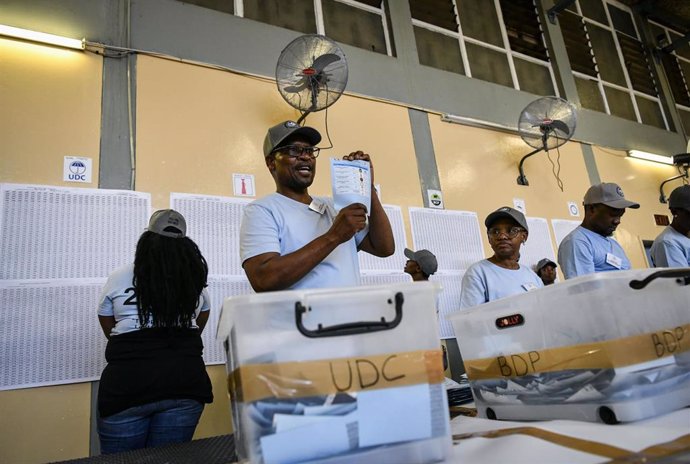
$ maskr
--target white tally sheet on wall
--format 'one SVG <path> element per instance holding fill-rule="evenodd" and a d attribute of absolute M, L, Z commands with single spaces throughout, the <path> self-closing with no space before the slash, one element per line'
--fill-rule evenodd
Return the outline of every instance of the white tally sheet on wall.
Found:
<path fill-rule="evenodd" d="M 241 221 L 244 207 L 252 200 L 239 198 L 178 193 L 170 193 L 170 208 L 177 210 L 185 217 L 187 224 L 187 234 L 199 247 L 209 266 L 209 275 L 221 275 L 244 276 L 240 258 L 239 239 Z"/>
<path fill-rule="evenodd" d="M 580 225 L 582 221 L 578 221 L 558 219 L 551 219 L 551 222 L 555 237 L 557 246 L 560 246 L 561 241 L 573 230 Z"/>
<path fill-rule="evenodd" d="M 477 212 L 445 210 L 438 210 L 409 207 L 409 213 L 415 250 L 422 249 L 427 249 L 436 255 L 440 269 L 430 280 L 441 282 L 443 290 L 440 295 L 438 301 L 440 337 L 445 338 L 455 338 L 452 326 L 445 317 L 458 310 L 460 298 L 461 283 L 465 270 L 472 264 L 484 258 L 484 254 Z"/>
<path fill-rule="evenodd" d="M 207 324 L 202 334 L 204 349 L 204 359 L 206 364 L 224 364 L 226 361 L 226 353 L 222 343 L 216 340 L 217 327 L 222 307 L 225 299 L 229 297 L 249 294 L 253 292 L 247 279 L 243 276 L 217 276 L 209 276 L 208 283 L 208 290 L 211 301 L 211 310 Z"/>
<path fill-rule="evenodd" d="M 538 262 L 543 258 L 547 258 L 555 262 L 556 260 L 547 220 L 543 218 L 531 217 L 527 217 L 529 231 L 528 238 L 520 253 L 520 264 L 528 267 L 533 270 Z"/>
<path fill-rule="evenodd" d="M 403 273 L 407 259 L 404 255 L 404 250 L 407 246 L 406 233 L 401 208 L 394 205 L 382 205 L 391 224 L 395 242 L 395 252 L 392 256 L 385 258 L 380 258 L 365 252 L 358 252 L 361 273 L 364 274 L 368 271 L 394 271 L 397 273 Z"/>
<path fill-rule="evenodd" d="M 5 390 L 46 385 L 63 384 L 97 380 L 106 364 L 104 358 L 106 339 L 100 327 L 96 312 L 98 298 L 106 279 L 65 279 L 42 280 L 0 281 L 0 373 L 0 390 Z"/>
<path fill-rule="evenodd" d="M 115 269 L 133 260 L 137 240 L 146 227 L 150 210 L 150 193 L 115 190 L 71 188 L 17 184 L 0 184 L 0 279 L 32 279 L 91 278 L 106 277 Z"/>
<path fill-rule="evenodd" d="M 409 212 L 414 246 L 414 250 L 427 249 L 436 255 L 440 270 L 458 271 L 467 269 L 471 264 L 484 258 L 484 253 L 478 220 L 476 212 L 444 210 L 410 207 Z"/>

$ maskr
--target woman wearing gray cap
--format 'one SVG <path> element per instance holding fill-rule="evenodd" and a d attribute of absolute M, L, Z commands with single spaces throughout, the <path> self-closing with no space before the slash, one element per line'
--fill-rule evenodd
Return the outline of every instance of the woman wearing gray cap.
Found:
<path fill-rule="evenodd" d="M 501 298 L 543 287 L 542 281 L 529 267 L 519 264 L 520 248 L 526 241 L 528 236 L 528 226 L 525 217 L 521 212 L 509 207 L 502 207 L 488 215 L 485 221 L 489 242 L 494 253 L 490 258 L 479 261 L 470 266 L 463 276 L 461 293 L 460 308 L 467 308 Z"/>
<path fill-rule="evenodd" d="M 213 401 L 211 386 L 202 357 L 203 345 L 200 335 L 208 318 L 209 296 L 206 290 L 208 267 L 196 244 L 186 236 L 186 222 L 181 214 L 173 210 L 160 210 L 152 215 L 147 229 L 138 240 L 134 263 L 117 270 L 108 278 L 100 299 L 98 310 L 99 321 L 108 340 L 105 356 L 108 363 L 102 374 L 98 394 L 98 430 L 101 446 L 101 452 L 105 454 L 191 440 L 205 404 Z"/>
<path fill-rule="evenodd" d="M 674 189 L 669 197 L 669 208 L 673 216 L 671 224 L 664 229 L 658 237 L 654 240 L 650 251 L 653 267 L 690 267 L 690 239 L 688 236 L 690 233 L 690 185 L 684 185 Z"/>

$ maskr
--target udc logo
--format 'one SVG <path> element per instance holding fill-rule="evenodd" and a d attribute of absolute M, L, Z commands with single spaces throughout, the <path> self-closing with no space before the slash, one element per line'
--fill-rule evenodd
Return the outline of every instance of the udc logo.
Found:
<path fill-rule="evenodd" d="M 86 169 L 86 165 L 81 161 L 76 161 L 72 162 L 69 167 L 69 169 L 73 174 L 78 175 L 82 175 L 85 173 Z"/>
<path fill-rule="evenodd" d="M 88 169 L 87 165 L 84 161 L 80 160 L 74 160 L 68 164 L 67 180 L 71 181 L 84 182 L 88 182 L 86 174 Z"/>

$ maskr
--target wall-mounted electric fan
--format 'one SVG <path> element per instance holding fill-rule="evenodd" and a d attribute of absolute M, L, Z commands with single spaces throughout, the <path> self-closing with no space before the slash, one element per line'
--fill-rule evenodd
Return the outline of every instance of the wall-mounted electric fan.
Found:
<path fill-rule="evenodd" d="M 553 96 L 539 98 L 532 102 L 524 108 L 520 115 L 518 123 L 518 131 L 523 140 L 535 150 L 524 156 L 519 163 L 519 176 L 516 181 L 520 185 L 530 185 L 523 171 L 523 164 L 525 159 L 539 152 L 557 148 L 566 143 L 573 136 L 576 126 L 576 111 L 574 105 L 563 99 Z"/>
<path fill-rule="evenodd" d="M 348 76 L 348 68 L 345 56 L 341 48 L 333 40 L 321 35 L 312 34 L 301 36 L 289 43 L 281 53 L 276 68 L 276 79 L 278 90 L 287 103 L 303 113 L 297 122 L 301 123 L 308 114 L 312 112 L 322 110 L 333 104 L 340 96 L 346 87 Z"/>

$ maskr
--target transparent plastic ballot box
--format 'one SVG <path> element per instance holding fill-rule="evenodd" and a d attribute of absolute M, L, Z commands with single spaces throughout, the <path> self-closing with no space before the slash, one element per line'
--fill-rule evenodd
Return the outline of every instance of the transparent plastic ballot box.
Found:
<path fill-rule="evenodd" d="M 664 413 L 690 405 L 690 269 L 659 269 L 598 273 L 569 280 L 526 293 L 505 298 L 454 313 L 448 317 L 453 326 L 480 417 L 493 419 L 521 420 L 569 419 L 610 423 L 635 421 Z"/>
<path fill-rule="evenodd" d="M 435 304 L 439 286 L 428 282 L 332 289 L 281 291 L 235 297 L 225 299 L 217 333 L 227 351 L 228 388 L 231 401 L 239 459 L 265 464 L 306 462 L 339 463 L 428 463 L 442 461 L 451 453 L 450 427 Z"/>

